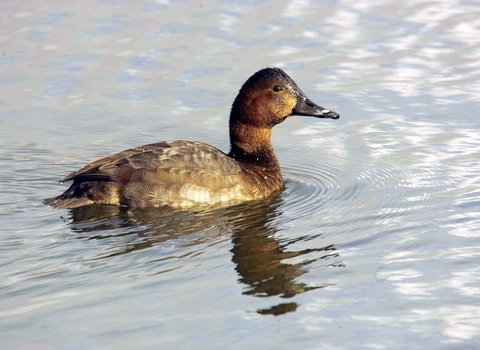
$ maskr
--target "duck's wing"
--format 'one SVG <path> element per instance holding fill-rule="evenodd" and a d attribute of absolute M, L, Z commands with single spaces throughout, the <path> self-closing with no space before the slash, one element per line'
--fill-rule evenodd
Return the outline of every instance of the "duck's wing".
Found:
<path fill-rule="evenodd" d="M 215 147 L 200 142 L 184 140 L 166 141 L 137 147 L 101 158 L 72 173 L 60 181 L 64 182 L 72 180 L 76 182 L 97 181 L 112 181 L 125 184 L 130 181 L 134 173 L 153 173 L 170 172 L 175 169 L 184 169 L 205 171 L 213 175 L 222 176 L 229 176 L 238 174 L 242 171 L 236 162 Z"/>
<path fill-rule="evenodd" d="M 138 160 L 143 160 L 143 164 L 148 164 L 149 159 L 151 161 L 162 156 L 165 150 L 169 146 L 167 142 L 162 142 L 154 144 L 146 145 L 130 149 L 101 158 L 87 165 L 63 178 L 60 182 L 64 182 L 72 180 L 76 182 L 97 181 L 105 180 L 114 181 L 123 179 L 128 180 L 131 175 L 129 172 L 138 169 Z"/>

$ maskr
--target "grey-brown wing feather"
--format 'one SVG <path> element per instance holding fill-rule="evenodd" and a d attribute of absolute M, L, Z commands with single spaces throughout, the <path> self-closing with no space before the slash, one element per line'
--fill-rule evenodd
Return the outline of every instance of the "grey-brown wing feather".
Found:
<path fill-rule="evenodd" d="M 137 147 L 104 157 L 93 162 L 65 177 L 62 182 L 73 180 L 77 182 L 109 180 L 125 184 L 137 177 L 146 176 L 153 182 L 163 182 L 174 181 L 178 174 L 195 171 L 198 175 L 196 180 L 202 182 L 202 175 L 208 178 L 207 174 L 218 176 L 231 176 L 242 172 L 238 164 L 224 153 L 212 146 L 199 142 L 184 140 L 166 141 Z"/>

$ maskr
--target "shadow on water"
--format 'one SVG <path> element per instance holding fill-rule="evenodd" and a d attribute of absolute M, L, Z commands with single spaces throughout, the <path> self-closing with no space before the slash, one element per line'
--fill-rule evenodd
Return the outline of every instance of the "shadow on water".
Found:
<path fill-rule="evenodd" d="M 233 244 L 232 253 L 232 260 L 239 275 L 239 281 L 246 286 L 242 294 L 260 297 L 270 297 L 291 298 L 298 294 L 328 286 L 320 283 L 313 286 L 298 282 L 298 278 L 307 272 L 306 266 L 320 259 L 326 260 L 336 258 L 337 263 L 329 265 L 339 267 L 344 265 L 338 262 L 338 254 L 334 245 L 297 251 L 288 251 L 289 246 L 306 238 L 289 239 L 283 236 L 281 240 L 275 237 L 279 230 L 274 221 L 282 216 L 282 199 L 278 197 L 267 201 L 246 203 L 226 208 L 209 209 L 200 211 L 182 211 L 170 209 L 131 209 L 112 206 L 102 206 L 94 205 L 70 210 L 72 220 L 69 224 L 73 232 L 80 234 L 78 238 L 99 240 L 114 237 L 123 238 L 123 243 L 114 250 L 95 259 L 104 259 L 144 249 L 170 241 L 185 238 L 179 245 L 191 247 L 207 242 L 217 237 L 230 235 Z M 277 304 L 267 309 L 256 310 L 259 314 L 275 316 L 295 311 L 299 305 L 295 302 Z M 317 251 L 316 257 L 308 259 L 306 255 Z M 286 258 L 303 262 L 287 263 Z"/>

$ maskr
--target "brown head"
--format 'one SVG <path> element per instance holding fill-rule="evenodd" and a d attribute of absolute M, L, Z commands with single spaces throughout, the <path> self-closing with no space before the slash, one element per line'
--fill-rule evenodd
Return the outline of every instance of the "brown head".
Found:
<path fill-rule="evenodd" d="M 339 119 L 339 114 L 321 107 L 310 101 L 293 80 L 282 70 L 278 68 L 266 68 L 257 72 L 246 81 L 240 90 L 232 106 L 229 123 L 230 127 L 231 154 L 241 153 L 250 154 L 272 150 L 270 141 L 271 129 L 276 125 L 284 121 L 287 117 L 295 115 L 314 116 L 312 117 Z"/>

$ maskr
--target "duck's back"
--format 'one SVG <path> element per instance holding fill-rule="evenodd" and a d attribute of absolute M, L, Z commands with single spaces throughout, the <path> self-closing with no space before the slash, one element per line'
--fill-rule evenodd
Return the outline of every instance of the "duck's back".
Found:
<path fill-rule="evenodd" d="M 249 177 L 248 170 L 244 169 L 238 162 L 216 148 L 205 143 L 183 140 L 177 141 L 166 141 L 134 148 L 102 158 L 65 177 L 62 181 L 74 180 L 72 186 L 63 194 L 50 200 L 49 204 L 56 207 L 71 208 L 96 203 L 145 207 L 166 206 L 184 208 L 199 204 L 213 204 L 221 202 L 235 202 L 258 197 L 256 187 L 248 185 L 255 179 Z"/>

